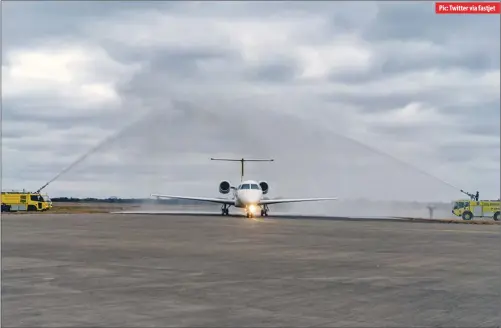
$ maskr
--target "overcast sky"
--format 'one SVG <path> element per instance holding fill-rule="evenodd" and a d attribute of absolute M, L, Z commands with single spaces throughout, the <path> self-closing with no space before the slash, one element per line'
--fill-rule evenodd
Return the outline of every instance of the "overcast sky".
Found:
<path fill-rule="evenodd" d="M 377 152 L 390 154 L 462 189 L 481 192 L 481 198 L 499 198 L 500 182 L 500 15 L 435 15 L 433 2 L 406 3 L 388 2 L 140 2 L 2 2 L 2 189 L 36 189 L 112 133 L 119 135 L 45 189 L 50 196 L 147 197 L 151 193 L 215 196 L 222 178 L 238 184 L 238 164 L 209 162 L 212 156 L 275 158 L 275 163 L 249 164 L 247 177 L 270 181 L 270 196 L 338 196 L 344 198 L 423 200 L 448 200 L 461 197 L 455 188 Z"/>

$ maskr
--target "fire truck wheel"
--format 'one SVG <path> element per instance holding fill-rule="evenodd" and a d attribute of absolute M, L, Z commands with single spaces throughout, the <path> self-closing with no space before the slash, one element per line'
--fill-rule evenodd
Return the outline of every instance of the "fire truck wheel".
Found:
<path fill-rule="evenodd" d="M 500 212 L 499 211 L 495 213 L 493 218 L 494 218 L 495 221 L 499 221 Z"/>
<path fill-rule="evenodd" d="M 473 214 L 469 211 L 465 211 L 462 215 L 462 218 L 465 220 L 471 220 L 473 218 Z"/>

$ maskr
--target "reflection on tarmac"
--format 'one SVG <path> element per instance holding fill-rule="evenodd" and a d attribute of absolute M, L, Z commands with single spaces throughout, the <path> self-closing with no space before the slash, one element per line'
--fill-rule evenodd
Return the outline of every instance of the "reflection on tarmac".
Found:
<path fill-rule="evenodd" d="M 271 219 L 303 219 L 326 220 L 371 220 L 369 221 L 378 220 L 408 221 L 409 220 L 405 218 L 389 217 L 391 216 L 355 217 L 327 216 L 309 215 L 303 215 L 279 212 L 271 214 L 268 218 Z M 147 210 L 143 211 L 122 211 L 110 212 L 113 214 L 139 214 L 162 215 L 187 215 L 191 216 L 195 215 L 200 216 L 220 216 L 219 212 L 209 211 L 156 211 Z M 242 213 L 230 213 L 229 217 L 243 217 L 246 216 Z M 257 218 L 261 218 L 258 215 Z"/>
<path fill-rule="evenodd" d="M 434 219 L 414 217 L 379 216 L 365 216 L 361 217 L 357 216 L 330 216 L 308 215 L 279 212 L 272 214 L 268 217 L 263 218 L 259 216 L 255 217 L 260 221 L 264 221 L 272 219 L 301 220 L 313 220 L 336 221 L 361 221 L 400 222 L 443 223 L 481 224 L 485 224 L 500 225 L 500 222 L 489 220 L 466 221 L 459 219 Z M 221 216 L 219 212 L 211 211 L 194 211 L 150 210 L 136 211 L 119 211 L 109 212 L 112 214 L 130 214 L 134 215 L 141 214 L 149 215 L 186 216 L 196 216 L 217 217 Z M 234 212 L 227 216 L 224 217 L 232 217 L 236 218 L 245 217 L 245 213 Z"/>

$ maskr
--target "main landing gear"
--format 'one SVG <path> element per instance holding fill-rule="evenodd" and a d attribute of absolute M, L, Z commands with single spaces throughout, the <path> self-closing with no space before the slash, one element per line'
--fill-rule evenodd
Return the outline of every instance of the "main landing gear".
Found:
<path fill-rule="evenodd" d="M 228 205 L 224 204 L 224 206 L 223 204 L 221 208 L 222 214 L 220 215 L 224 215 L 223 216 L 225 215 L 228 216 L 229 214 L 229 207 L 232 205 Z"/>
<path fill-rule="evenodd" d="M 264 216 L 268 216 L 268 213 L 269 209 L 267 205 L 264 205 L 261 210 L 261 214 L 262 218 Z"/>

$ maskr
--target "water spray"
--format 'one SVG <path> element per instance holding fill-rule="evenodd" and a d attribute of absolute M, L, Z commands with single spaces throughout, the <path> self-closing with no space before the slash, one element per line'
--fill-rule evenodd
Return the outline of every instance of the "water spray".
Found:
<path fill-rule="evenodd" d="M 127 131 L 142 121 L 151 113 L 147 112 L 146 114 L 126 125 L 119 130 L 110 135 L 101 141 L 65 168 L 36 191 L 36 193 L 39 193 L 50 184 L 82 162 L 91 155 L 95 153 L 105 145 L 121 136 Z"/>
<path fill-rule="evenodd" d="M 454 189 L 463 193 L 465 192 L 460 188 L 444 180 L 433 175 L 428 172 L 389 154 L 377 149 L 372 147 L 357 140 L 346 136 L 341 135 L 332 130 L 333 129 L 328 128 L 328 130 L 337 136 L 341 138 L 355 143 L 367 150 L 368 150 L 383 156 L 389 158 L 398 163 L 421 173 Z M 466 193 L 466 194 L 472 198 L 472 194 Z"/>

